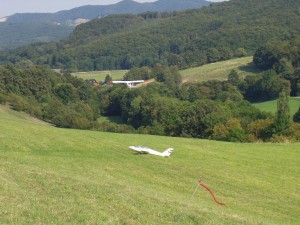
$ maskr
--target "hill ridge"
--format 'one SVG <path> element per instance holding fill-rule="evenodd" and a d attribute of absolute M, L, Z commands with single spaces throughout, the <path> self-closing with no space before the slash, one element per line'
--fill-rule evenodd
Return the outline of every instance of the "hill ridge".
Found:
<path fill-rule="evenodd" d="M 74 27 L 78 25 L 77 21 L 79 18 L 83 22 L 97 18 L 101 18 L 113 14 L 120 14 L 129 13 L 136 14 L 148 11 L 169 11 L 191 9 L 200 7 L 211 4 L 204 0 L 172 1 L 174 0 L 160 0 L 153 2 L 140 3 L 132 0 L 124 0 L 117 3 L 108 5 L 87 5 L 78 7 L 68 10 L 62 10 L 55 13 L 18 13 L 4 18 L 0 20 L 0 50 L 5 48 L 16 47 L 26 44 L 38 42 L 47 42 L 64 38 L 69 34 L 70 34 Z M 26 33 L 26 29 L 31 31 Z M 22 39 L 18 38 L 22 35 Z"/>
<path fill-rule="evenodd" d="M 297 10 L 300 6 L 300 2 L 291 0 L 286 1 L 280 0 L 268 0 L 264 1 L 254 0 L 250 1 L 244 0 L 232 0 L 197 9 L 170 13 L 157 13 L 151 12 L 134 15 L 108 16 L 104 18 L 94 20 L 78 26 L 68 39 L 49 45 L 28 46 L 17 50 L 17 55 L 12 59 L 19 60 L 22 55 L 36 63 L 49 65 L 55 68 L 62 67 L 73 71 L 102 70 L 129 69 L 133 67 L 153 66 L 157 63 L 184 68 L 202 65 L 232 58 L 234 54 L 238 57 L 253 54 L 260 47 L 271 40 L 282 40 L 292 36 L 300 35 L 300 29 L 298 25 L 300 21 L 300 16 Z M 4 56 L 1 61 L 6 61 Z M 272 6 L 276 3 L 276 7 Z"/>

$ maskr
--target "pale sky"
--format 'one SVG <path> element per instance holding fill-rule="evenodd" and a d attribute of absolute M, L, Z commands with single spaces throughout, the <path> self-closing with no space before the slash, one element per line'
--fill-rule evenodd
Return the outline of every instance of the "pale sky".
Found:
<path fill-rule="evenodd" d="M 117 3 L 122 0 L 0 0 L 0 18 L 11 15 L 16 13 L 35 12 L 55 12 L 69 9 L 85 5 L 105 5 Z M 157 0 L 134 0 L 140 2 L 153 2 Z M 214 1 L 224 1 L 222 0 L 211 0 Z"/>

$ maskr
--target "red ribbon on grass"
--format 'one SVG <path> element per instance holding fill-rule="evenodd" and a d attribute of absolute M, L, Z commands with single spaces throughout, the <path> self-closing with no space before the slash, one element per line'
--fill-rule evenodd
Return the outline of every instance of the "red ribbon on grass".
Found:
<path fill-rule="evenodd" d="M 203 187 L 209 192 L 216 203 L 220 205 L 225 206 L 225 203 L 219 202 L 216 198 L 213 193 L 207 186 L 203 184 L 201 180 L 200 179 L 199 184 Z"/>

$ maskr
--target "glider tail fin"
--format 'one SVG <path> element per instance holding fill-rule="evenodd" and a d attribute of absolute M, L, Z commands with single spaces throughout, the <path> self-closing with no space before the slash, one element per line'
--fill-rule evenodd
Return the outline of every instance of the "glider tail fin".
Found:
<path fill-rule="evenodd" d="M 172 148 L 168 148 L 167 150 L 163 152 L 163 156 L 165 157 L 169 157 L 170 156 L 174 149 Z"/>

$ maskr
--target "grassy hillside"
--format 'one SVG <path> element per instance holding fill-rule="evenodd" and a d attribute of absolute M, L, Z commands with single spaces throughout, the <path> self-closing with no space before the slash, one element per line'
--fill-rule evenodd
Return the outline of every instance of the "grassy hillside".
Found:
<path fill-rule="evenodd" d="M 242 78 L 247 75 L 251 75 L 260 71 L 257 68 L 256 69 L 252 63 L 253 56 L 249 57 L 237 58 L 230 60 L 204 65 L 204 66 L 181 70 L 180 73 L 182 76 L 184 82 L 198 82 L 210 80 L 226 80 L 231 70 L 235 69 Z M 114 80 L 122 79 L 125 74 L 128 70 L 112 70 L 110 71 L 99 71 L 77 72 L 71 74 L 74 76 L 84 79 L 94 79 L 98 81 L 104 81 L 106 75 L 110 74 Z"/>
<path fill-rule="evenodd" d="M 185 210 L 185 215 L 179 224 L 298 224 L 300 217 L 300 176 L 300 159 L 299 144 L 237 144 L 203 140 L 136 135 L 115 134 L 76 130 L 59 129 L 39 122 L 25 115 L 11 111 L 6 107 L 0 106 L 0 214 L 0 224 L 166 224 L 175 224 L 182 211 Z M 148 155 L 138 155 L 128 149 L 128 145 L 143 145 L 162 150 L 172 146 L 176 150 L 170 158 L 164 158 Z M 191 204 L 187 207 L 187 203 L 195 188 L 199 176 L 204 176 L 206 184 L 213 190 L 219 201 L 227 203 L 227 207 L 222 207 L 215 204 L 204 188 L 197 191 Z"/>
<path fill-rule="evenodd" d="M 272 100 L 274 101 L 270 101 L 259 103 L 254 104 L 254 106 L 260 109 L 260 110 L 269 112 L 276 113 L 277 109 L 277 100 Z M 300 98 L 289 98 L 289 102 L 290 110 L 291 115 L 294 115 L 296 113 L 300 106 Z"/>
<path fill-rule="evenodd" d="M 219 62 L 209 64 L 199 67 L 192 68 L 180 71 L 184 82 L 198 82 L 210 80 L 226 80 L 231 70 L 236 70 L 238 74 L 242 77 L 253 74 L 259 72 L 257 68 L 252 64 L 253 57 L 251 55 L 250 57 L 238 58 L 230 60 Z"/>
<path fill-rule="evenodd" d="M 112 78 L 114 80 L 118 80 L 123 79 L 124 76 L 127 71 L 128 70 L 113 70 L 111 71 L 98 71 L 80 72 L 72 73 L 72 75 L 85 80 L 88 79 L 95 79 L 97 82 L 104 81 L 107 74 L 109 74 Z"/>

